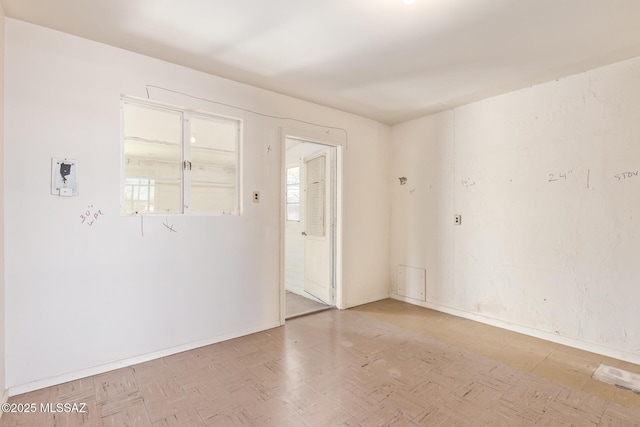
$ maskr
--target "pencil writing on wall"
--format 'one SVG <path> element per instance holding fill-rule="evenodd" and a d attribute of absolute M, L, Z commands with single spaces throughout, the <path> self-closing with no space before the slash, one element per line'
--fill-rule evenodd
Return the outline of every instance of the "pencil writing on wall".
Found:
<path fill-rule="evenodd" d="M 81 224 L 85 224 L 92 227 L 99 218 L 105 214 L 99 209 L 96 210 L 93 205 L 88 205 L 87 209 L 80 215 L 81 220 Z"/>

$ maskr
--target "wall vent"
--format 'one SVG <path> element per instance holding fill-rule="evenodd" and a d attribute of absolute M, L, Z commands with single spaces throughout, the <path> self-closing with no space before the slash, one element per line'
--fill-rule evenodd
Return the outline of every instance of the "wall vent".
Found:
<path fill-rule="evenodd" d="M 422 268 L 411 267 L 400 265 L 397 268 L 397 294 L 406 297 L 422 301 L 426 301 L 426 270 Z"/>

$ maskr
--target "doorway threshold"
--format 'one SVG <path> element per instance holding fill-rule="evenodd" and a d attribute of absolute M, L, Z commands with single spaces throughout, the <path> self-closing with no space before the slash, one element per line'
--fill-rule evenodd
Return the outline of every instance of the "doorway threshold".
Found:
<path fill-rule="evenodd" d="M 290 320 L 312 314 L 324 311 L 335 308 L 335 306 L 326 306 L 320 308 L 303 312 L 294 314 L 291 315 L 286 317 L 285 320 Z"/>
<path fill-rule="evenodd" d="M 325 304 L 305 297 L 292 292 L 287 291 L 285 297 L 285 320 L 289 320 L 298 317 L 334 308 L 334 306 Z"/>

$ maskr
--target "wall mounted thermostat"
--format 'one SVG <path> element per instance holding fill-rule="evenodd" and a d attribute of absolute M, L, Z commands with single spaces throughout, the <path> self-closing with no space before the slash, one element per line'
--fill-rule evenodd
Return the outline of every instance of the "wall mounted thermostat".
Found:
<path fill-rule="evenodd" d="M 74 196 L 78 195 L 78 161 L 74 159 L 62 158 L 52 158 L 51 175 L 52 173 L 51 186 L 51 195 L 68 196 Z"/>

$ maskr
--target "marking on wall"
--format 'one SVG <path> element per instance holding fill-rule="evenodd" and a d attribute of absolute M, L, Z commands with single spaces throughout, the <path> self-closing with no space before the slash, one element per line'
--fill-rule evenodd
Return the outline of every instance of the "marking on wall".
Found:
<path fill-rule="evenodd" d="M 410 194 L 413 195 L 416 189 L 417 188 L 412 188 L 414 189 L 410 190 Z"/>
<path fill-rule="evenodd" d="M 142 215 L 140 215 L 141 222 L 140 227 L 141 225 L 141 236 L 144 237 L 144 216 Z M 138 213 L 137 211 L 136 214 Z"/>
<path fill-rule="evenodd" d="M 170 231 L 168 232 L 173 232 L 177 233 L 177 230 L 175 230 L 173 224 L 170 225 L 168 221 L 168 217 L 166 217 L 165 220 L 165 222 L 163 222 L 163 226 L 167 228 Z"/>
<path fill-rule="evenodd" d="M 405 177 L 400 177 L 398 178 L 401 186 L 406 184 L 407 182 L 407 178 Z"/>
<path fill-rule="evenodd" d="M 470 178 L 465 179 L 461 180 L 461 185 L 467 188 L 476 185 L 476 182 Z"/>
<path fill-rule="evenodd" d="M 618 182 L 619 181 L 625 180 L 631 178 L 638 177 L 640 170 L 635 170 L 637 171 L 632 171 L 624 172 L 614 175 Z"/>
<path fill-rule="evenodd" d="M 81 224 L 87 224 L 90 228 L 97 221 L 99 217 L 104 215 L 100 209 L 96 210 L 93 205 L 89 205 L 83 214 L 80 215 L 81 220 Z"/>
<path fill-rule="evenodd" d="M 588 169 L 587 172 L 587 189 L 591 188 L 590 187 L 590 169 Z"/>
<path fill-rule="evenodd" d="M 550 173 L 548 174 L 549 178 L 548 177 L 548 182 L 553 182 L 557 181 L 564 180 L 566 181 L 569 175 L 571 175 L 573 171 L 569 170 L 565 172 L 554 173 Z"/>

